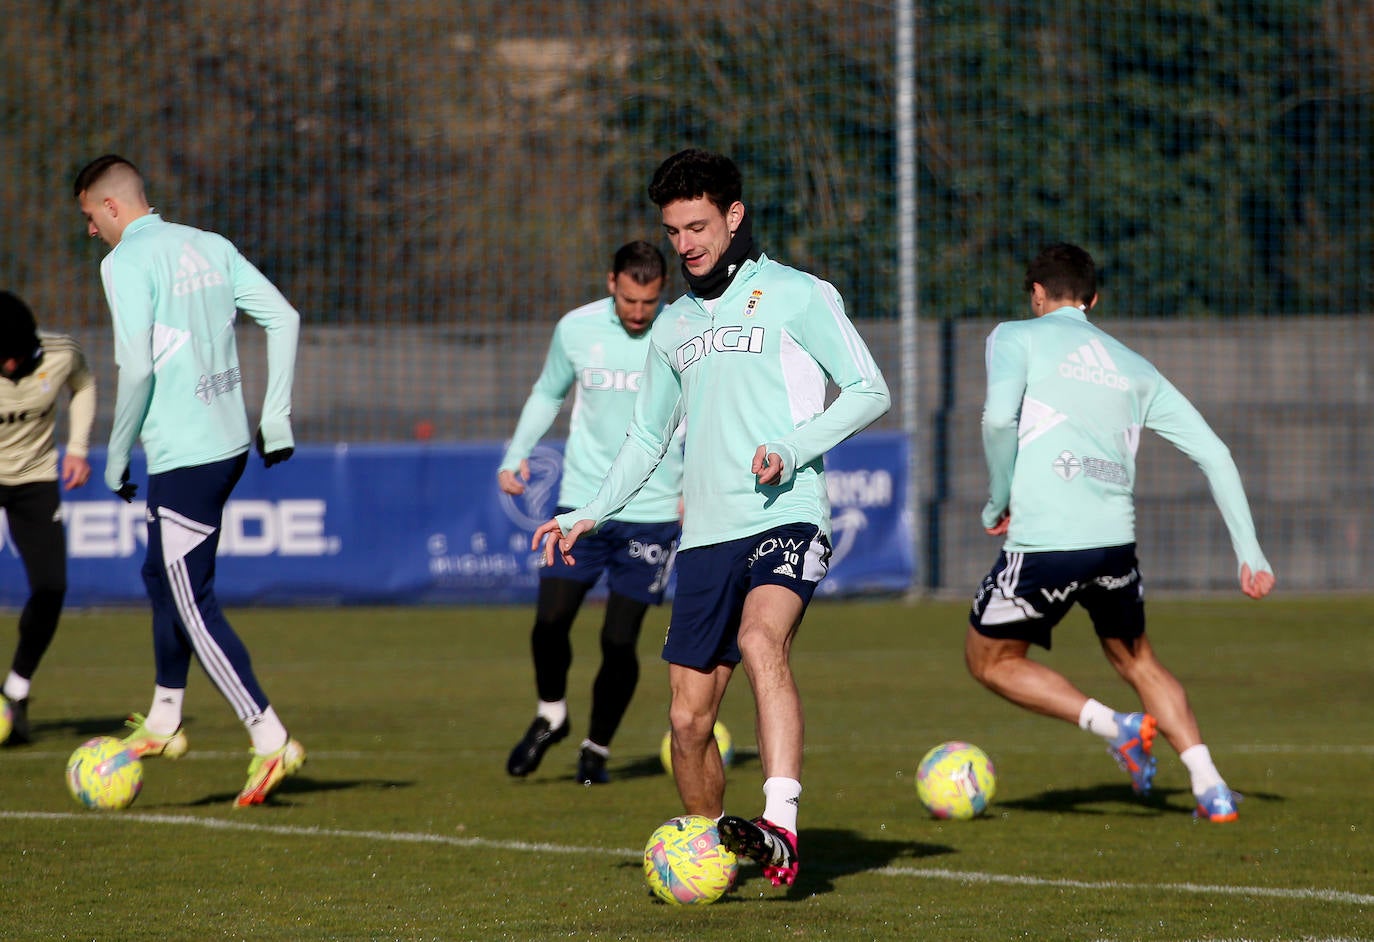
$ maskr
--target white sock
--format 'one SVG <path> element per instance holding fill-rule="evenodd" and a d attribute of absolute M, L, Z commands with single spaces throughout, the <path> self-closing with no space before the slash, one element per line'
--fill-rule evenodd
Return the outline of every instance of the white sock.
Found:
<path fill-rule="evenodd" d="M 288 739 L 287 731 L 270 705 L 264 712 L 248 719 L 245 724 L 251 738 L 253 751 L 259 755 L 266 755 L 283 747 Z"/>
<path fill-rule="evenodd" d="M 537 715 L 545 718 L 555 730 L 561 727 L 566 721 L 568 713 L 567 701 L 563 700 L 552 702 L 541 700 L 538 705 Z"/>
<path fill-rule="evenodd" d="M 1205 744 L 1197 744 L 1183 751 L 1180 755 L 1181 760 L 1190 773 L 1192 790 L 1195 797 L 1201 799 L 1207 790 L 1224 782 L 1214 764 L 1208 748 Z"/>
<path fill-rule="evenodd" d="M 1078 721 L 1079 728 L 1093 733 L 1107 739 L 1113 739 L 1119 734 L 1119 728 L 1115 718 L 1115 712 L 1095 699 L 1088 698 L 1082 709 Z"/>
<path fill-rule="evenodd" d="M 22 677 L 13 671 L 10 671 L 3 685 L 3 696 L 12 701 L 19 701 L 27 698 L 30 690 L 30 680 Z"/>
<path fill-rule="evenodd" d="M 610 752 L 609 748 L 593 742 L 589 739 L 584 739 L 579 748 L 589 750 L 600 755 L 604 758 L 609 758 Z"/>
<path fill-rule="evenodd" d="M 185 689 L 156 686 L 152 703 L 145 721 L 145 726 L 150 732 L 162 736 L 170 736 L 181 726 Z"/>
<path fill-rule="evenodd" d="M 797 830 L 798 805 L 802 787 L 798 780 L 780 777 L 770 777 L 762 784 L 765 797 L 765 807 L 763 817 L 772 823 L 788 830 L 795 834 Z"/>

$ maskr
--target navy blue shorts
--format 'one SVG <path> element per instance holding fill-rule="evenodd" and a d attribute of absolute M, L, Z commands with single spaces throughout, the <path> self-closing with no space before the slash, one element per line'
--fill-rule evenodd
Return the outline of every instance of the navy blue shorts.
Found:
<path fill-rule="evenodd" d="M 815 524 L 793 523 L 741 539 L 689 549 L 679 554 L 677 583 L 669 628 L 661 657 L 670 663 L 705 670 L 722 663 L 739 664 L 738 633 L 745 597 L 750 590 L 761 585 L 779 585 L 791 589 L 808 606 L 817 585 L 827 573 L 832 550 L 828 538 Z"/>
<path fill-rule="evenodd" d="M 1022 552 L 1001 552 L 991 572 L 984 578 L 973 601 L 969 622 L 979 633 L 989 638 L 1026 641 L 1050 649 L 1051 631 L 1077 601 L 1088 612 L 1098 637 L 1130 640 L 1143 635 L 1145 628 L 1143 590 L 1134 543 L 1120 546 L 1068 551 Z"/>
<path fill-rule="evenodd" d="M 679 522 L 639 523 L 608 521 L 596 530 L 579 537 L 572 552 L 577 562 L 570 567 L 556 551 L 552 565 L 546 565 L 539 570 L 540 578 L 569 579 L 591 587 L 605 571 L 609 590 L 615 594 L 648 604 L 659 604 L 662 600 L 672 571 L 681 529 Z M 565 513 L 572 508 L 560 508 L 556 513 Z"/>

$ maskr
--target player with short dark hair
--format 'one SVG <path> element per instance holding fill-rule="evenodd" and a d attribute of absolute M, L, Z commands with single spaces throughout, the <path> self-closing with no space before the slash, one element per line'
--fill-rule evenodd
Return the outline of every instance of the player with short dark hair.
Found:
<path fill-rule="evenodd" d="M 66 334 L 39 332 L 33 312 L 17 295 L 0 290 L 0 508 L 6 512 L 10 536 L 24 565 L 30 593 L 20 614 L 17 646 L 1 692 L 11 707 L 12 725 L 6 745 L 29 744 L 32 735 L 28 712 L 31 680 L 56 633 L 67 589 L 67 554 L 59 487 L 68 490 L 83 486 L 89 478 L 88 445 L 96 408 L 96 384 L 78 342 Z M 64 392 L 69 396 L 67 442 L 60 462 L 55 442 L 57 403 Z"/>
<path fill-rule="evenodd" d="M 680 531 L 681 446 L 656 469 L 638 496 L 585 541 L 575 566 L 556 556 L 540 573 L 536 615 L 531 638 L 538 702 L 535 719 L 508 757 L 507 772 L 520 778 L 536 771 L 547 749 L 568 736 L 567 678 L 573 655 L 570 638 L 573 622 L 588 591 L 605 573 L 608 591 L 600 637 L 601 665 L 593 683 L 590 723 L 579 752 L 576 780 L 585 784 L 607 784 L 611 741 L 632 699 L 639 677 L 637 642 L 648 607 L 663 600 Z M 645 241 L 632 241 L 617 249 L 607 280 L 609 296 L 566 312 L 556 325 L 541 374 L 531 390 L 497 474 L 502 492 L 519 497 L 530 479 L 529 453 L 555 421 L 570 389 L 574 393 L 557 507 L 565 511 L 588 501 L 594 495 L 628 426 L 648 347 L 650 328 L 659 312 L 667 271 L 662 252 Z"/>
<path fill-rule="evenodd" d="M 741 194 L 740 173 L 729 157 L 692 148 L 669 157 L 658 167 L 648 188 L 691 290 L 667 308 L 652 328 L 650 350 L 630 429 L 598 493 L 589 503 L 541 525 L 532 544 L 568 558 L 580 537 L 624 506 L 669 448 L 672 431 L 685 419 L 684 514 L 676 593 L 663 656 L 669 664 L 672 769 L 686 812 L 717 818 L 722 840 L 734 851 L 760 862 L 773 885 L 793 884 L 798 870 L 797 818 L 803 746 L 802 702 L 790 665 L 790 650 L 808 604 L 828 568 L 830 520 L 823 454 L 885 413 L 891 403 L 886 383 L 832 284 L 768 258 L 756 245 Z M 753 689 L 765 804 L 763 815 L 752 820 L 723 815 L 725 772 L 712 732 L 729 681 L 741 663 Z M 827 407 L 826 392 L 832 382 L 840 392 Z"/>
<path fill-rule="evenodd" d="M 1216 769 L 1182 685 L 1157 659 L 1145 630 L 1143 587 L 1136 557 L 1134 491 L 1141 429 L 1152 429 L 1192 459 L 1203 470 L 1231 537 L 1243 593 L 1262 599 L 1274 587 L 1274 574 L 1260 547 L 1241 479 L 1228 449 L 1193 406 L 1151 363 L 1088 321 L 1087 313 L 1098 301 L 1096 269 L 1090 254 L 1075 245 L 1057 244 L 1043 249 L 1029 264 L 1025 279 L 1033 319 L 999 324 L 986 341 L 987 391 L 982 421 L 983 443 L 990 475 L 990 496 L 981 516 L 987 533 L 1006 537 L 1000 555 L 975 595 L 966 640 L 966 661 L 973 676 L 992 691 L 1029 710 L 1077 724 L 1103 738 L 1139 793 L 1149 793 L 1157 764 L 1152 749 L 1156 728 L 1170 741 L 1189 772 L 1198 815 L 1218 823 L 1236 819 L 1236 798 Z M 1144 712 L 1120 713 L 1083 694 L 1064 675 L 1026 657 L 1032 643 L 1049 649 L 1054 627 L 1076 602 L 1088 612 L 1108 661 L 1141 697 Z"/>
<path fill-rule="evenodd" d="M 133 500 L 138 486 L 129 480 L 129 458 L 136 440 L 142 443 L 148 461 L 148 542 L 142 574 L 151 603 L 157 680 L 148 716 L 133 714 L 125 741 L 141 756 L 178 757 L 188 749 L 180 718 L 190 664 L 193 654 L 247 729 L 253 745 L 247 780 L 235 801 L 236 808 L 260 803 L 306 761 L 304 747 L 289 735 L 255 676 L 248 651 L 220 608 L 215 592 L 215 563 L 223 510 L 246 465 L 251 443 L 234 330 L 238 310 L 247 314 L 265 328 L 269 376 L 255 443 L 267 468 L 292 456 L 291 393 L 300 317 L 275 286 L 222 235 L 164 221 L 148 204 L 142 175 L 132 163 L 114 154 L 92 160 L 76 177 L 74 191 L 91 237 L 99 237 L 112 248 L 99 267 L 114 329 L 118 387 L 104 478 L 107 487 L 127 502 Z"/>

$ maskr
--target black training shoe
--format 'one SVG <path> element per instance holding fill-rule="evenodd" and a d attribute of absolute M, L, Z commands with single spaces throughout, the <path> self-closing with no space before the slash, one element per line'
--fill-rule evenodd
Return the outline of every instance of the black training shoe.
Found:
<path fill-rule="evenodd" d="M 570 725 L 566 719 L 559 728 L 553 729 L 548 720 L 541 716 L 537 716 L 528 729 L 523 738 L 513 749 L 508 759 L 507 770 L 510 775 L 520 777 L 526 776 L 537 769 L 545 753 L 549 747 L 567 737 Z"/>
<path fill-rule="evenodd" d="M 30 726 L 27 714 L 28 698 L 18 700 L 8 700 L 12 724 L 10 732 L 3 744 L 9 746 L 27 745 L 31 743 L 31 737 Z"/>
<path fill-rule="evenodd" d="M 752 859 L 762 865 L 764 874 L 774 886 L 793 885 L 799 868 L 797 849 L 798 840 L 795 834 L 761 817 L 751 821 L 727 814 L 721 818 L 717 826 L 721 842 L 734 854 Z"/>
<path fill-rule="evenodd" d="M 585 747 L 580 750 L 577 769 L 576 781 L 585 785 L 609 783 L 610 777 L 606 767 L 607 758 L 595 750 Z"/>

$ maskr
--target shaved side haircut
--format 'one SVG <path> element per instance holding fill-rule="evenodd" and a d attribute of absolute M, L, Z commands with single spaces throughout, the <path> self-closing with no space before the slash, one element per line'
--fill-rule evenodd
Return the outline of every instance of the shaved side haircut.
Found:
<path fill-rule="evenodd" d="M 124 197 L 145 201 L 143 177 L 135 165 L 118 155 L 106 154 L 91 161 L 76 175 L 72 194 L 79 199 L 83 193 L 92 191 L 98 185 L 104 190 L 113 191 Z"/>

